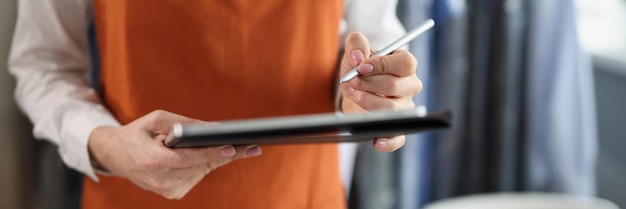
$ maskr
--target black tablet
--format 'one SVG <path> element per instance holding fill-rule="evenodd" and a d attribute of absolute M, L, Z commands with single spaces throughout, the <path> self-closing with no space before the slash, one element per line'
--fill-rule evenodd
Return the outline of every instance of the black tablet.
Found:
<path fill-rule="evenodd" d="M 370 140 L 380 137 L 388 137 L 450 127 L 451 113 L 447 111 L 436 112 L 424 114 L 416 110 L 404 110 L 402 111 L 381 111 L 353 114 L 331 113 L 304 115 L 224 121 L 212 125 L 200 124 L 175 124 L 172 130 L 165 140 L 165 146 L 174 148 L 191 147 L 216 146 L 228 144 L 232 145 L 255 144 L 276 144 L 317 143 L 352 142 Z"/>

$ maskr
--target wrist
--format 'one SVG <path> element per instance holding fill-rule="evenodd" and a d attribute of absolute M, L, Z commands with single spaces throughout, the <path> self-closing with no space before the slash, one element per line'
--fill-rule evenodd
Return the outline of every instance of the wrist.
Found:
<path fill-rule="evenodd" d="M 109 126 L 100 126 L 95 128 L 90 135 L 88 142 L 88 152 L 91 165 L 92 168 L 99 173 L 104 174 L 111 174 L 110 170 L 106 168 L 103 163 L 106 158 L 106 151 L 102 151 L 107 149 L 106 142 L 111 139 L 111 133 L 115 127 Z"/>

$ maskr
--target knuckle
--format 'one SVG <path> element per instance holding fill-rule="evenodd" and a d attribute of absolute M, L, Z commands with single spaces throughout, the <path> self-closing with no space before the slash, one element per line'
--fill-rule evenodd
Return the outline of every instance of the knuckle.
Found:
<path fill-rule="evenodd" d="M 158 123 L 161 119 L 167 116 L 168 112 L 164 110 L 158 109 L 153 111 L 149 114 L 150 118 L 149 116 L 150 121 L 154 123 Z"/>
<path fill-rule="evenodd" d="M 396 110 L 397 108 L 396 102 L 391 99 L 383 98 L 385 99 L 379 99 L 375 100 L 373 99 L 371 100 L 372 102 L 367 103 L 367 110 Z"/>
<path fill-rule="evenodd" d="M 364 87 L 365 83 L 362 79 L 356 78 L 354 83 L 355 83 L 354 87 L 358 89 L 362 89 Z"/>
<path fill-rule="evenodd" d="M 215 169 L 215 166 L 214 168 L 213 163 L 209 162 L 210 163 L 206 163 L 206 166 L 202 166 L 201 168 L 201 172 L 205 175 L 209 174 L 211 171 Z"/>
<path fill-rule="evenodd" d="M 408 69 L 412 71 L 416 69 L 417 67 L 417 59 L 409 53 L 406 53 L 404 61 L 404 69 Z"/>
<path fill-rule="evenodd" d="M 360 105 L 368 102 L 364 101 L 366 100 L 362 95 L 355 92 L 351 97 L 354 102 Z"/>
<path fill-rule="evenodd" d="M 423 83 L 420 78 L 415 77 L 416 81 L 415 80 L 416 85 L 415 92 L 412 94 L 416 95 L 420 93 L 423 89 Z"/>
<path fill-rule="evenodd" d="M 147 184 L 154 190 L 158 193 L 162 194 L 167 192 L 168 188 L 168 183 L 163 179 L 156 177 L 152 176 L 148 176 L 150 177 L 147 177 Z"/>
<path fill-rule="evenodd" d="M 221 151 L 217 150 L 207 149 L 202 152 L 203 158 L 206 159 L 205 163 L 212 163 L 220 159 L 224 158 L 218 153 Z M 238 153 L 236 150 L 235 153 Z"/>
<path fill-rule="evenodd" d="M 151 112 L 144 117 L 148 125 L 152 126 L 157 123 L 158 123 L 159 119 L 163 113 L 161 113 L 161 110 L 155 110 Z"/>
<path fill-rule="evenodd" d="M 161 114 L 162 110 L 154 110 L 148 114 L 150 120 L 151 119 L 155 119 L 159 117 L 162 113 Z"/>
<path fill-rule="evenodd" d="M 396 102 L 387 102 L 384 104 L 386 104 L 385 108 L 389 110 L 391 110 L 395 111 L 400 110 L 402 109 L 401 105 L 400 105 Z"/>
<path fill-rule="evenodd" d="M 153 114 L 157 116 L 161 116 L 165 114 L 165 111 L 161 109 L 157 109 L 157 110 L 152 111 L 152 115 Z"/>
<path fill-rule="evenodd" d="M 385 108 L 387 108 L 390 110 L 394 110 L 394 111 L 410 109 L 414 108 L 415 104 L 414 106 L 413 100 L 409 98 L 409 99 L 405 101 L 403 100 L 392 100 L 391 102 L 387 103 L 389 105 Z"/>
<path fill-rule="evenodd" d="M 178 191 L 174 189 L 165 189 L 158 192 L 158 193 L 164 197 L 171 200 L 174 199 L 179 199 L 183 197 L 179 195 L 178 196 Z"/>
<path fill-rule="evenodd" d="M 203 171 L 207 174 L 211 171 L 217 168 L 226 163 L 231 161 L 244 153 L 237 150 L 235 155 L 230 157 L 223 157 L 213 151 L 209 149 L 202 153 L 204 154 L 204 159 L 208 159 L 205 162 L 205 166 L 203 166 Z"/>
<path fill-rule="evenodd" d="M 409 99 L 408 106 L 407 105 L 408 108 L 406 109 L 415 109 L 416 107 L 415 103 L 411 100 L 413 99 Z"/>
<path fill-rule="evenodd" d="M 204 149 L 204 152 L 203 150 L 202 154 L 205 159 L 209 159 L 209 161 L 216 158 L 217 153 L 215 152 L 220 152 L 218 149 L 217 151 L 213 149 Z"/>
<path fill-rule="evenodd" d="M 191 157 L 189 151 L 190 150 L 182 150 L 179 154 L 177 158 L 178 164 L 179 165 L 183 167 L 187 167 L 191 159 Z"/>
<path fill-rule="evenodd" d="M 396 95 L 402 87 L 402 85 L 400 82 L 388 81 L 383 83 L 383 89 L 384 87 L 387 93 L 388 91 L 390 95 L 387 96 L 398 96 L 400 95 Z"/>
<path fill-rule="evenodd" d="M 366 109 L 369 111 L 378 110 L 394 110 L 395 108 L 393 102 L 385 101 L 379 101 L 375 103 L 366 103 L 365 108 Z"/>
<path fill-rule="evenodd" d="M 381 74 L 386 74 L 388 73 L 390 69 L 389 68 L 390 65 L 388 57 L 384 56 L 383 55 L 379 61 L 378 72 Z"/>
<path fill-rule="evenodd" d="M 230 158 L 227 158 L 227 159 L 216 161 L 218 160 L 213 160 L 210 162 L 206 163 L 206 167 L 205 174 L 207 174 L 211 172 L 211 171 L 216 169 L 222 166 L 231 161 Z"/>
<path fill-rule="evenodd" d="M 402 110 L 413 109 L 415 108 L 415 104 L 411 97 L 407 97 L 406 99 L 401 99 L 396 101 L 397 110 Z"/>

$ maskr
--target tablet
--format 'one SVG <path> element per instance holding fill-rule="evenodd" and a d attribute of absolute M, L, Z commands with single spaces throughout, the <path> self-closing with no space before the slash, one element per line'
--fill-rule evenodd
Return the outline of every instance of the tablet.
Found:
<path fill-rule="evenodd" d="M 216 146 L 228 144 L 233 145 L 256 144 L 282 144 L 352 142 L 370 140 L 381 137 L 389 137 L 408 134 L 450 127 L 451 113 L 448 111 L 434 112 L 425 115 L 416 110 L 404 110 L 402 111 L 379 111 L 353 114 L 331 113 L 263 118 L 239 120 L 221 121 L 216 124 L 175 124 L 165 141 L 165 146 L 173 148 Z"/>

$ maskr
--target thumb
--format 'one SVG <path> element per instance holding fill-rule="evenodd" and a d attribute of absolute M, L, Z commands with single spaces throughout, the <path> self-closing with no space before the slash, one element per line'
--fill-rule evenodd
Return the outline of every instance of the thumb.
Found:
<path fill-rule="evenodd" d="M 141 126 L 151 133 L 156 135 L 161 134 L 168 134 L 176 123 L 186 124 L 195 123 L 207 123 L 200 120 L 190 118 L 162 110 L 156 110 L 141 118 L 140 121 Z"/>
<path fill-rule="evenodd" d="M 371 51 L 369 41 L 366 36 L 359 32 L 351 32 L 346 38 L 344 45 L 344 62 L 348 61 L 350 68 L 356 67 L 366 58 L 371 57 Z M 348 68 L 343 70 L 349 70 Z M 344 73 L 346 72 L 341 72 Z"/>

